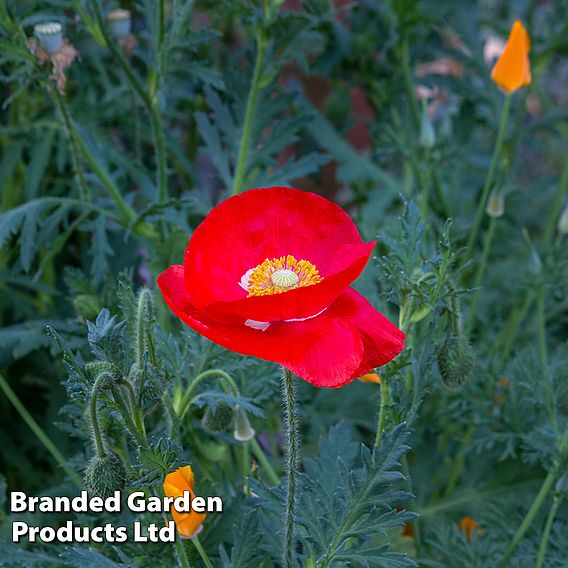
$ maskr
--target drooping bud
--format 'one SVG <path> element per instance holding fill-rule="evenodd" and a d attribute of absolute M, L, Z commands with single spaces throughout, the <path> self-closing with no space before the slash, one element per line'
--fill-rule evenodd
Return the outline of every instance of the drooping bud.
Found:
<path fill-rule="evenodd" d="M 246 413 L 238 404 L 234 410 L 234 418 L 235 422 L 234 431 L 234 438 L 239 441 L 244 442 L 251 440 L 255 435 L 255 430 L 251 426 Z"/>
<path fill-rule="evenodd" d="M 460 336 L 454 336 L 448 338 L 437 347 L 436 355 L 438 367 L 442 380 L 447 387 L 451 389 L 459 389 L 470 379 L 473 373 L 476 359 L 474 350 L 466 339 Z"/>
<path fill-rule="evenodd" d="M 498 189 L 494 189 L 491 193 L 488 200 L 486 207 L 486 213 L 491 217 L 495 218 L 499 218 L 503 216 L 505 209 L 505 202 L 504 195 L 502 191 Z"/>
<path fill-rule="evenodd" d="M 108 13 L 106 17 L 109 25 L 110 32 L 115 39 L 119 40 L 124 38 L 130 34 L 131 28 L 131 14 L 129 10 L 123 9 L 114 9 Z"/>
<path fill-rule="evenodd" d="M 49 23 L 36 24 L 34 27 L 34 34 L 40 42 L 41 46 L 49 56 L 59 52 L 63 44 L 62 25 L 57 22 L 47 22 Z"/>
<path fill-rule="evenodd" d="M 420 129 L 420 136 L 419 140 L 420 146 L 426 149 L 430 149 L 435 145 L 436 139 L 435 130 L 428 112 L 428 108 L 425 99 L 424 101 L 421 118 Z"/>
<path fill-rule="evenodd" d="M 568 234 L 568 204 L 564 209 L 559 217 L 557 225 L 558 232 L 562 235 L 564 236 L 564 235 Z"/>
<path fill-rule="evenodd" d="M 94 456 L 90 461 L 85 472 L 85 482 L 88 490 L 94 495 L 99 497 L 106 498 L 113 495 L 114 491 L 123 491 L 126 481 L 126 472 L 123 464 L 120 458 L 115 454 L 108 451 L 104 457 Z"/>
<path fill-rule="evenodd" d="M 217 404 L 214 410 L 210 407 L 207 408 L 202 419 L 202 424 L 205 429 L 211 432 L 224 432 L 230 429 L 235 421 L 235 413 L 232 407 L 226 403 L 222 402 Z"/>

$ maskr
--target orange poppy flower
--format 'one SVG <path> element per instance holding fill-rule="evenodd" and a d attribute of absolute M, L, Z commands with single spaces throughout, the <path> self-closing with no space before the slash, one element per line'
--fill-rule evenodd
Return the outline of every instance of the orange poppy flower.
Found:
<path fill-rule="evenodd" d="M 192 500 L 195 498 L 194 489 L 194 475 L 191 466 L 186 465 L 167 475 L 163 485 L 166 496 L 175 498 L 183 496 L 185 491 L 189 491 Z M 172 505 L 171 510 L 176 526 L 178 533 L 184 538 L 191 538 L 196 536 L 201 531 L 203 522 L 206 516 L 206 513 L 199 513 L 192 510 L 188 512 L 178 512 Z"/>
<path fill-rule="evenodd" d="M 531 82 L 531 77 L 530 64 L 528 55 L 530 50 L 530 40 L 526 30 L 521 22 L 518 20 L 513 23 L 510 35 L 503 51 L 492 70 L 491 75 L 491 79 L 502 89 L 509 94 L 514 92 L 523 87 L 528 86 Z"/>
<path fill-rule="evenodd" d="M 380 378 L 378 374 L 374 373 L 368 373 L 358 378 L 360 381 L 366 383 L 371 383 L 380 384 Z"/>
<path fill-rule="evenodd" d="M 458 529 L 465 533 L 468 539 L 471 540 L 472 536 L 474 530 L 480 531 L 481 527 L 472 517 L 468 516 L 464 516 L 457 525 Z"/>

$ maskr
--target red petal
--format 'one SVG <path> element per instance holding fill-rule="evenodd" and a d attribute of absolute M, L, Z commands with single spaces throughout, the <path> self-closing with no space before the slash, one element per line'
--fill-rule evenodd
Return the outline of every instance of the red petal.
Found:
<path fill-rule="evenodd" d="M 395 357 L 403 348 L 404 334 L 378 312 L 360 295 L 352 289 L 345 290 L 333 304 L 321 315 L 301 322 L 273 322 L 265 332 L 244 325 L 244 320 L 233 317 L 225 321 L 218 320 L 205 310 L 198 310 L 191 302 L 184 288 L 184 267 L 172 266 L 158 278 L 158 283 L 167 304 L 189 326 L 214 342 L 234 351 L 279 363 L 315 386 L 322 387 L 339 387 L 370 370 L 383 364 Z"/>
<path fill-rule="evenodd" d="M 158 283 L 167 304 L 186 324 L 209 339 L 233 351 L 278 363 L 314 385 L 332 387 L 345 383 L 360 364 L 363 350 L 362 342 L 358 333 L 349 323 L 337 318 L 328 317 L 324 314 L 302 322 L 275 322 L 265 331 L 256 330 L 244 325 L 244 320 L 238 325 L 229 325 L 210 320 L 208 314 L 195 308 L 190 301 L 183 287 L 184 275 L 182 266 L 172 266 L 158 277 Z"/>
<path fill-rule="evenodd" d="M 349 321 L 358 330 L 364 346 L 364 352 L 360 365 L 355 371 L 350 380 L 354 379 L 370 371 L 387 363 L 396 357 L 404 348 L 405 333 L 392 323 L 372 306 L 363 296 L 351 288 L 347 288 L 329 308 L 330 316 L 339 317 Z"/>
<path fill-rule="evenodd" d="M 364 244 L 352 220 L 339 206 L 318 195 L 284 187 L 276 187 L 251 190 L 226 200 L 212 210 L 192 236 L 185 255 L 185 283 L 193 304 L 200 307 L 216 304 L 215 311 L 219 313 L 233 313 L 249 319 L 268 321 L 309 317 L 325 308 L 350 283 L 359 275 L 368 260 L 374 243 Z M 257 266 L 267 258 L 289 255 L 312 262 L 325 279 L 319 284 L 272 296 L 247 298 L 247 292 L 238 284 L 246 271 Z"/>

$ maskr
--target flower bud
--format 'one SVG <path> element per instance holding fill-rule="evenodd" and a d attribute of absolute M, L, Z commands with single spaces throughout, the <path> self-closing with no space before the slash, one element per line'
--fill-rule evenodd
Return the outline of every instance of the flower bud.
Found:
<path fill-rule="evenodd" d="M 568 234 L 568 205 L 567 205 L 559 217 L 557 225 L 558 232 L 562 235 L 564 236 L 564 235 Z"/>
<path fill-rule="evenodd" d="M 216 405 L 214 411 L 211 407 L 207 407 L 202 420 L 202 424 L 205 429 L 211 432 L 224 432 L 230 429 L 235 420 L 235 414 L 232 407 L 226 403 L 222 402 Z"/>
<path fill-rule="evenodd" d="M 491 217 L 495 218 L 499 218 L 503 216 L 505 208 L 505 201 L 503 192 L 495 188 L 491 193 L 488 200 L 486 207 L 486 213 Z"/>
<path fill-rule="evenodd" d="M 419 142 L 421 147 L 428 149 L 432 148 L 435 144 L 436 140 L 435 131 L 431 120 L 428 111 L 426 103 L 423 108 L 421 119 L 420 130 L 420 135 Z"/>
<path fill-rule="evenodd" d="M 48 55 L 52 55 L 56 53 L 61 49 L 63 43 L 62 26 L 59 22 L 47 22 L 49 23 L 36 24 L 34 27 L 34 34 L 40 42 L 41 45 Z"/>
<path fill-rule="evenodd" d="M 115 454 L 108 451 L 104 457 L 94 456 L 90 461 L 85 472 L 85 482 L 88 490 L 96 496 L 106 498 L 113 495 L 114 491 L 123 491 L 126 480 L 126 471 L 120 458 Z"/>
<path fill-rule="evenodd" d="M 114 9 L 108 13 L 106 17 L 109 25 L 110 32 L 115 39 L 119 40 L 124 38 L 130 34 L 131 28 L 131 14 L 129 10 L 121 9 Z"/>
<path fill-rule="evenodd" d="M 251 440 L 255 435 L 255 430 L 251 426 L 246 413 L 238 404 L 234 411 L 235 423 L 234 434 L 234 438 L 239 441 L 244 442 Z"/>
<path fill-rule="evenodd" d="M 437 347 L 436 354 L 439 372 L 443 382 L 449 389 L 457 389 L 463 386 L 471 377 L 473 373 L 475 362 L 475 353 L 467 340 L 460 336 L 448 338 Z"/>

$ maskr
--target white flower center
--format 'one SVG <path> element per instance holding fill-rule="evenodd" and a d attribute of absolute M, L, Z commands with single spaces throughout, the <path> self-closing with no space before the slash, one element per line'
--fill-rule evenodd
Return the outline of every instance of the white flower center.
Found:
<path fill-rule="evenodd" d="M 292 270 L 288 269 L 278 269 L 269 277 L 274 285 L 287 289 L 293 287 L 298 283 L 299 279 L 298 275 Z"/>

